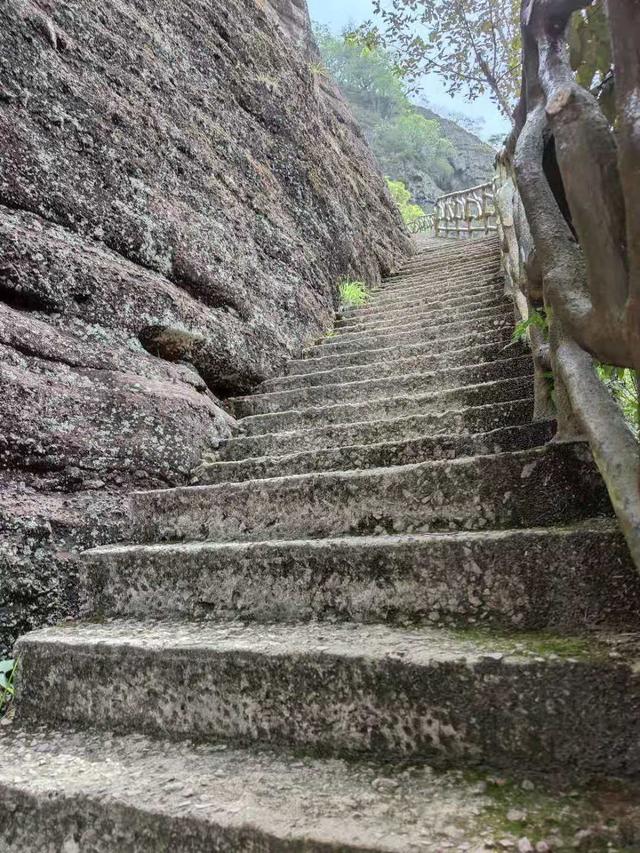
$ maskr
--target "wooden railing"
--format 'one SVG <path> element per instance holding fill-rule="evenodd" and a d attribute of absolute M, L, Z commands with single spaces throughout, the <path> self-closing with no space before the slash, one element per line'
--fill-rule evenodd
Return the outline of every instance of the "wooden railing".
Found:
<path fill-rule="evenodd" d="M 434 214 L 430 213 L 412 220 L 408 225 L 408 229 L 411 234 L 415 234 L 433 231 L 434 225 Z"/>
<path fill-rule="evenodd" d="M 417 218 L 407 225 L 411 234 L 431 232 L 437 237 L 453 236 L 467 238 L 480 234 L 484 235 L 497 231 L 494 184 L 491 182 L 443 195 L 436 199 L 434 211 Z"/>
<path fill-rule="evenodd" d="M 595 361 L 640 372 L 640 144 L 637 130 L 640 121 L 637 81 L 640 77 L 640 16 L 637 0 L 618 0 L 607 4 L 615 78 L 616 113 L 615 132 L 593 94 L 578 84 L 569 65 L 566 31 L 572 15 L 590 6 L 590 0 L 523 0 L 521 14 L 523 53 L 522 95 L 515 116 L 515 128 L 498 162 L 495 201 L 507 284 L 522 319 L 527 320 L 535 309 L 546 317 L 547 329 L 531 324 L 529 328 L 536 368 L 536 416 L 547 417 L 552 407 L 558 423 L 557 441 L 582 439 L 588 441 L 635 561 L 640 569 L 640 448 L 621 411 L 596 373 Z"/>
<path fill-rule="evenodd" d="M 433 215 L 434 221 L 434 232 L 436 237 L 451 236 L 468 238 L 478 234 L 486 235 L 497 230 L 495 212 L 495 199 L 493 183 L 489 182 L 475 187 L 446 194 L 436 200 L 436 209 Z"/>

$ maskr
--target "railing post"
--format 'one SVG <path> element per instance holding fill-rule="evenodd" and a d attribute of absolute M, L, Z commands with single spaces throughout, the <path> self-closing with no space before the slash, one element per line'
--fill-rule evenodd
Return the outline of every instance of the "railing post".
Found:
<path fill-rule="evenodd" d="M 462 191 L 458 191 L 439 197 L 436 202 L 432 220 L 434 231 L 436 237 L 453 235 L 459 238 L 465 237 L 472 238 L 475 232 L 483 232 L 488 235 L 491 231 L 497 231 L 497 225 L 490 222 L 492 214 L 488 201 L 494 198 L 491 191 L 492 185 L 488 183 Z"/>

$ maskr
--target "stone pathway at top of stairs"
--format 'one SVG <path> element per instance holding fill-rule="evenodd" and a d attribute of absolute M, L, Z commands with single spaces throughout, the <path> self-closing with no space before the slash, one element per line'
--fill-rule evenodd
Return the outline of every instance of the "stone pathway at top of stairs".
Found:
<path fill-rule="evenodd" d="M 233 851 L 323 851 L 640 850 L 640 651 L 639 646 L 640 576 L 631 561 L 601 479 L 585 444 L 552 443 L 553 422 L 532 423 L 532 367 L 524 348 L 511 342 L 510 308 L 502 293 L 496 240 L 429 240 L 402 272 L 374 290 L 366 307 L 345 312 L 333 334 L 249 396 L 229 401 L 238 419 L 236 434 L 198 468 L 192 487 L 136 493 L 132 500 L 137 542 L 88 551 L 80 567 L 83 620 L 37 630 L 20 640 L 16 719 L 0 733 L 4 772 L 0 781 L 0 848 L 22 853 L 117 853 Z"/>

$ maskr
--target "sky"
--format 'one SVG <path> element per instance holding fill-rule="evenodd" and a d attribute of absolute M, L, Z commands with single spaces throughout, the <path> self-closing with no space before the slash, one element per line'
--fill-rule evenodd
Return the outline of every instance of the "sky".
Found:
<path fill-rule="evenodd" d="M 509 124 L 501 115 L 488 96 L 484 96 L 471 103 L 459 95 L 452 97 L 448 95 L 442 82 L 436 75 L 427 75 L 424 79 L 423 93 L 432 109 L 436 112 L 440 109 L 445 111 L 450 110 L 463 113 L 476 120 L 484 120 L 481 135 L 485 138 L 494 134 L 509 132 Z M 347 24 L 358 24 L 365 20 L 374 18 L 372 0 L 307 0 L 312 20 L 328 26 L 334 31 L 339 32 Z"/>

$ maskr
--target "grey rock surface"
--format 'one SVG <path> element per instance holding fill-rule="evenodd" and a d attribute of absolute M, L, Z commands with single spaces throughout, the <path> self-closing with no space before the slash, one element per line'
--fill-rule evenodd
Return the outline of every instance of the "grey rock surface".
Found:
<path fill-rule="evenodd" d="M 438 121 L 443 136 L 451 142 L 455 150 L 448 158 L 453 173 L 445 179 L 434 180 L 431 175 L 415 171 L 409 183 L 409 187 L 418 203 L 424 203 L 429 199 L 434 200 L 440 194 L 476 186 L 492 179 L 496 152 L 491 146 L 484 142 L 475 134 L 467 130 L 453 120 L 441 116 L 429 108 L 416 106 L 416 111 L 426 119 Z"/>
<path fill-rule="evenodd" d="M 73 610 L 73 550 L 126 535 L 122 494 L 133 486 L 169 486 L 188 481 L 191 468 L 229 434 L 230 421 L 219 401 L 231 393 L 243 393 L 272 374 L 332 323 L 338 276 L 349 275 L 374 283 L 409 251 L 409 243 L 366 144 L 338 92 L 311 72 L 315 55 L 304 1 L 274 0 L 270 3 L 107 1 L 96 7 L 67 2 L 19 0 L 0 5 L 0 477 L 3 489 L 0 505 L 0 655 L 22 630 Z"/>

